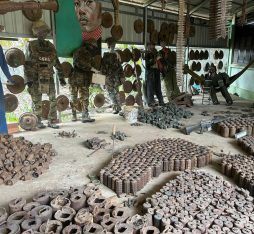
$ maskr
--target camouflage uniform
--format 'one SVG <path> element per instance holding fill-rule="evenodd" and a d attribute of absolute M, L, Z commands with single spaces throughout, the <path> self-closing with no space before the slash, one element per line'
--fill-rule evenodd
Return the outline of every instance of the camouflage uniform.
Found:
<path fill-rule="evenodd" d="M 50 109 L 48 119 L 50 123 L 54 123 L 57 119 L 57 111 L 56 102 L 55 85 L 53 76 L 54 72 L 53 66 L 57 69 L 59 78 L 61 81 L 63 78 L 63 73 L 61 65 L 58 59 L 54 45 L 50 42 L 45 40 L 42 41 L 36 40 L 29 42 L 28 47 L 26 51 L 26 61 L 24 67 L 25 83 L 28 84 L 28 91 L 32 98 L 34 108 L 34 112 L 38 118 L 40 123 L 42 116 L 42 94 L 46 93 L 49 97 L 50 105 Z"/>
<path fill-rule="evenodd" d="M 71 77 L 71 79 L 69 79 L 70 88 L 72 103 L 72 111 L 74 119 L 76 118 L 76 110 L 75 106 L 78 102 L 80 100 L 81 104 L 81 107 L 83 114 L 88 116 L 89 96 L 89 87 L 91 83 L 92 79 L 93 72 L 91 70 L 93 66 L 93 58 L 89 50 L 84 46 L 76 50 L 73 55 L 73 66 L 74 68 Z M 79 95 L 79 100 L 78 101 L 78 97 Z"/>
<path fill-rule="evenodd" d="M 121 64 L 116 53 L 109 52 L 105 52 L 103 57 L 101 65 L 101 68 L 102 74 L 106 75 L 106 77 L 105 86 L 112 103 L 113 103 L 113 108 L 116 112 L 121 110 L 120 98 L 119 93 L 119 87 L 121 84 L 121 79 L 124 75 L 123 69 Z"/>
<path fill-rule="evenodd" d="M 160 60 L 160 65 L 161 65 L 160 69 L 163 77 L 166 89 L 166 94 L 169 102 L 170 100 L 171 102 L 172 97 L 176 96 L 180 94 L 180 91 L 178 86 L 177 83 L 175 65 L 176 67 L 176 61 L 171 60 L 169 55 L 172 53 L 169 48 L 165 48 L 161 50 L 160 49 L 159 53 L 162 58 Z"/>

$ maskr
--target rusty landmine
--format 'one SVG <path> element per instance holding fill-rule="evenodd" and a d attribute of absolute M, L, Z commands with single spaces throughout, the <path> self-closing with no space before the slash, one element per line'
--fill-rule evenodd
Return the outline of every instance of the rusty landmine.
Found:
<path fill-rule="evenodd" d="M 158 139 L 142 144 L 137 145 L 133 148 L 128 148 L 111 160 L 111 162 L 104 168 L 100 172 L 100 181 L 119 195 L 123 193 L 130 194 L 135 194 L 140 190 L 154 177 L 158 177 L 162 172 L 191 170 L 191 169 L 203 167 L 209 164 L 211 160 L 211 151 L 206 147 L 197 145 L 182 139 Z"/>
<path fill-rule="evenodd" d="M 248 137 L 249 136 L 254 136 L 254 118 L 250 117 L 246 118 L 240 117 L 232 117 L 234 118 L 230 118 L 219 123 L 216 128 L 217 133 L 223 137 L 227 138 L 230 137 L 234 137 L 236 133 L 238 133 L 246 129 Z"/>
<path fill-rule="evenodd" d="M 95 233 L 100 234 L 105 233 L 120 233 L 125 234 L 134 233 L 134 231 L 140 232 L 141 229 L 151 224 L 151 217 L 148 219 L 147 215 L 143 216 L 137 215 L 131 217 L 131 210 L 119 203 L 117 197 L 115 196 L 107 198 L 102 196 L 98 187 L 91 183 L 85 186 L 78 188 L 70 188 L 69 190 L 45 191 L 40 192 L 33 196 L 32 199 L 40 202 L 28 201 L 23 198 L 13 199 L 9 204 L 9 209 L 13 214 L 0 207 L 0 233 L 25 234 L 32 234 L 43 233 L 48 234 L 59 233 L 68 234 Z M 13 208 L 13 204 L 17 204 L 15 211 Z M 79 200 L 81 203 L 77 203 Z"/>
<path fill-rule="evenodd" d="M 238 141 L 238 145 L 248 154 L 254 155 L 254 137 L 252 136 L 247 136 L 240 138 Z"/>
<path fill-rule="evenodd" d="M 253 211 L 254 207 L 253 200 L 248 191 L 232 185 L 228 182 L 204 172 L 198 171 L 186 171 L 179 176 L 162 187 L 159 192 L 146 199 L 146 201 L 143 205 L 145 211 L 153 216 L 153 226 L 160 230 L 158 233 L 206 233 L 212 234 L 215 233 L 253 233 L 254 227 L 254 216 Z"/>
<path fill-rule="evenodd" d="M 56 155 L 56 152 L 52 149 L 52 145 L 48 143 L 42 144 L 39 143 L 35 144 L 21 137 L 14 138 L 13 136 L 7 135 L 0 135 L 0 156 L 1 154 L 0 163 L 0 184 L 13 185 L 19 180 L 28 180 L 34 178 L 36 178 L 47 170 L 52 160 L 52 157 Z M 18 211 L 14 209 L 18 207 L 18 204 L 14 204 L 13 212 L 12 213 Z"/>
<path fill-rule="evenodd" d="M 254 196 L 254 169 L 253 171 L 254 165 L 254 156 L 251 155 L 249 156 L 238 154 L 234 155 L 225 155 L 223 158 L 221 165 L 222 169 L 222 173 L 234 179 L 235 183 L 240 187 L 244 188 L 250 192 L 251 196 Z"/>

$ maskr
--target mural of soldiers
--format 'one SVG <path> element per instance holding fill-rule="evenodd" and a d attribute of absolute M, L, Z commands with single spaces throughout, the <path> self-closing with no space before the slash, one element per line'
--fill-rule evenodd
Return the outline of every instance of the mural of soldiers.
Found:
<path fill-rule="evenodd" d="M 172 97 L 176 96 L 181 93 L 177 84 L 176 73 L 176 61 L 173 61 L 173 58 L 172 53 L 170 49 L 166 47 L 166 43 L 165 41 L 161 41 L 161 45 L 162 49 L 159 52 L 159 53 L 161 57 L 159 65 L 160 70 L 162 74 L 166 89 L 166 94 L 169 102 L 170 100 L 171 102 Z"/>
<path fill-rule="evenodd" d="M 219 90 L 225 99 L 227 103 L 227 105 L 232 105 L 233 103 L 233 101 L 227 89 L 228 88 L 227 85 L 229 82 L 229 76 L 225 73 L 219 73 L 217 74 L 215 66 L 210 66 L 209 70 L 208 79 L 211 80 L 212 80 L 212 84 L 210 93 L 213 104 L 216 104 L 214 105 L 220 104 L 217 97 L 216 92 L 216 90 Z"/>
<path fill-rule="evenodd" d="M 145 74 L 146 84 L 147 102 L 148 106 L 153 106 L 155 103 L 154 99 L 154 95 L 155 93 L 159 102 L 159 105 L 163 105 L 164 103 L 161 88 L 160 72 L 158 68 L 158 61 L 160 58 L 154 44 L 153 43 L 149 43 L 148 45 L 148 49 L 145 56 L 146 70 L 146 76 Z"/>
<path fill-rule="evenodd" d="M 79 101 L 81 102 L 82 116 L 82 123 L 90 122 L 94 122 L 96 120 L 90 118 L 88 110 L 89 102 L 89 88 L 91 84 L 93 72 L 98 72 L 94 67 L 93 69 L 94 64 L 93 55 L 92 57 L 93 50 L 97 48 L 95 40 L 85 41 L 84 46 L 83 46 L 75 51 L 73 55 L 73 70 L 71 78 L 69 81 L 72 101 L 72 121 L 77 121 L 77 115 L 75 107 Z M 77 99 L 79 94 L 79 100 Z"/>
<path fill-rule="evenodd" d="M 121 83 L 121 80 L 124 76 L 124 74 L 122 66 L 117 54 L 115 50 L 116 41 L 112 38 L 108 38 L 106 41 L 109 49 L 109 52 L 104 53 L 102 60 L 101 66 L 101 70 L 102 74 L 106 76 L 105 86 L 108 93 L 110 99 L 113 104 L 113 114 L 118 114 L 121 110 L 120 100 L 119 93 L 119 87 Z"/>
<path fill-rule="evenodd" d="M 38 21 L 33 23 L 32 29 L 33 33 L 38 39 L 29 42 L 26 50 L 26 59 L 24 67 L 25 82 L 28 87 L 28 91 L 31 96 L 34 108 L 34 112 L 38 118 L 38 128 L 45 128 L 46 126 L 41 122 L 42 118 L 42 94 L 47 94 L 49 97 L 50 105 L 50 109 L 48 117 L 48 127 L 55 128 L 60 128 L 56 123 L 57 119 L 57 113 L 56 100 L 54 76 L 54 71 L 53 66 L 57 69 L 59 79 L 61 85 L 66 85 L 63 74 L 62 68 L 57 56 L 55 48 L 53 44 L 49 41 L 45 39 L 50 30 L 46 23 L 42 21 Z"/>

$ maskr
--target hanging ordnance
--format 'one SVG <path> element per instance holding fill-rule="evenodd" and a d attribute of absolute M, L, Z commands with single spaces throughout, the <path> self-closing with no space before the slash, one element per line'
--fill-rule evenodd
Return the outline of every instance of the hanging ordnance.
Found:
<path fill-rule="evenodd" d="M 97 94 L 94 99 L 94 106 L 98 108 L 102 107 L 105 103 L 105 98 L 103 94 Z"/>
<path fill-rule="evenodd" d="M 64 95 L 59 95 L 56 100 L 57 104 L 57 110 L 60 112 L 64 111 L 68 108 L 69 104 L 69 99 Z"/>
<path fill-rule="evenodd" d="M 131 81 L 125 81 L 123 84 L 123 89 L 125 93 L 130 93 L 132 90 L 133 86 Z"/>
<path fill-rule="evenodd" d="M 132 76 L 133 74 L 133 69 L 131 65 L 129 64 L 127 64 L 124 68 L 124 73 L 125 77 L 129 77 L 128 78 Z"/>
<path fill-rule="evenodd" d="M 40 8 L 36 9 L 26 9 L 22 10 L 23 15 L 29 20 L 33 22 L 40 20 L 42 17 L 42 13 L 43 15 L 42 9 L 38 9 Z M 37 2 L 33 0 L 30 0 L 26 2 L 35 2 L 35 3 Z"/>
<path fill-rule="evenodd" d="M 23 92 L 23 91 L 25 88 L 24 80 L 21 76 L 17 75 L 13 75 L 12 78 L 14 82 L 14 84 L 6 85 L 8 90 L 12 93 L 14 94 L 18 94 L 22 92 Z"/>
<path fill-rule="evenodd" d="M 113 38 L 117 41 L 121 39 L 123 35 L 123 29 L 121 25 L 120 26 L 119 10 L 119 0 L 112 0 L 112 1 L 114 8 L 114 24 L 112 28 L 111 29 L 111 34 Z"/>
<path fill-rule="evenodd" d="M 206 64 L 204 68 L 204 71 L 207 72 L 209 71 L 210 65 L 211 64 L 207 63 Z"/>
<path fill-rule="evenodd" d="M 193 63 L 192 61 L 191 69 L 192 71 L 196 71 L 197 65 L 195 61 Z"/>
<path fill-rule="evenodd" d="M 204 58 L 206 61 L 209 57 L 209 52 L 206 50 L 205 50 L 204 54 Z"/>
<path fill-rule="evenodd" d="M 195 54 L 194 50 L 191 50 L 189 53 L 189 59 L 191 60 L 195 60 Z"/>
<path fill-rule="evenodd" d="M 223 59 L 224 55 L 224 53 L 221 49 L 218 53 L 218 57 L 219 59 Z"/>
<path fill-rule="evenodd" d="M 129 95 L 126 99 L 125 102 L 126 106 L 133 106 L 135 103 L 135 99 L 133 95 Z"/>
<path fill-rule="evenodd" d="M 153 30 L 150 34 L 150 42 L 156 44 L 158 43 L 158 31 L 157 30 Z"/>
<path fill-rule="evenodd" d="M 174 33 L 170 33 L 169 36 L 169 44 L 173 44 L 175 36 L 175 34 Z"/>
<path fill-rule="evenodd" d="M 123 50 L 124 58 L 124 62 L 128 62 L 127 63 L 131 60 L 132 56 L 132 55 L 131 51 L 127 48 Z"/>
<path fill-rule="evenodd" d="M 196 71 L 201 71 L 201 69 L 202 67 L 200 62 L 197 62 L 196 67 Z"/>
<path fill-rule="evenodd" d="M 139 93 L 135 95 L 135 102 L 140 106 L 142 106 L 143 102 L 142 99 L 142 95 L 143 94 Z"/>
<path fill-rule="evenodd" d="M 214 58 L 215 60 L 219 59 L 219 52 L 216 50 L 214 54 Z"/>
<path fill-rule="evenodd" d="M 22 114 L 19 119 L 19 126 L 23 129 L 28 131 L 33 130 L 35 129 L 38 123 L 38 119 L 36 115 L 27 112 L 27 113 Z"/>
<path fill-rule="evenodd" d="M 199 60 L 199 51 L 197 49 L 195 52 L 195 60 Z"/>
<path fill-rule="evenodd" d="M 113 23 L 113 19 L 112 15 L 108 12 L 104 12 L 103 14 L 102 12 L 102 25 L 104 28 L 108 28 L 112 27 Z"/>
<path fill-rule="evenodd" d="M 94 63 L 94 67 L 98 70 L 100 70 L 102 58 L 101 55 L 95 55 L 93 58 Z"/>
<path fill-rule="evenodd" d="M 138 19 L 134 21 L 134 28 L 135 32 L 139 34 L 143 32 L 144 30 L 144 24 L 142 20 L 143 19 Z"/>
<path fill-rule="evenodd" d="M 136 77 L 140 77 L 142 73 L 142 69 L 140 65 L 136 64 L 135 67 L 134 72 L 136 76 Z"/>
<path fill-rule="evenodd" d="M 119 94 L 120 102 L 121 104 L 125 103 L 125 92 L 124 91 L 120 91 Z"/>
<path fill-rule="evenodd" d="M 153 32 L 155 28 L 154 21 L 150 19 L 147 19 L 147 31 L 148 33 L 152 33 Z"/>
<path fill-rule="evenodd" d="M 73 67 L 72 66 L 69 62 L 66 61 L 61 64 L 63 71 L 64 78 L 70 78 L 72 71 Z"/>
<path fill-rule="evenodd" d="M 199 59 L 202 60 L 204 59 L 204 51 L 202 49 L 199 53 Z"/>
<path fill-rule="evenodd" d="M 20 2 L 4 1 L 0 1 L 0 14 L 5 14 L 8 12 L 12 12 L 20 10 L 34 10 L 38 9 L 47 10 L 51 10 L 56 12 L 58 9 L 58 5 L 57 1 L 53 0 L 48 1 L 50 2 L 35 2 L 31 1 L 27 2 Z"/>
<path fill-rule="evenodd" d="M 17 108 L 19 103 L 17 97 L 15 95 L 11 94 L 6 94 L 4 95 L 5 103 L 5 111 L 8 113 L 14 112 Z"/>
<path fill-rule="evenodd" d="M 223 68 L 223 62 L 221 60 L 218 64 L 217 68 L 219 69 L 219 70 Z"/>
<path fill-rule="evenodd" d="M 141 91 L 141 88 L 142 84 L 140 80 L 135 80 L 133 83 L 133 91 L 138 92 L 140 89 Z"/>
<path fill-rule="evenodd" d="M 22 50 L 21 50 L 17 48 L 12 48 L 8 49 L 5 53 L 5 56 L 7 64 L 12 67 L 15 68 L 19 67 L 20 66 L 25 64 L 25 56 Z"/>
<path fill-rule="evenodd" d="M 48 117 L 50 109 L 50 102 L 47 100 L 43 100 L 42 103 L 42 118 L 44 119 L 48 119 Z"/>
<path fill-rule="evenodd" d="M 141 53 L 139 49 L 135 48 L 132 50 L 132 60 L 136 62 L 141 58 Z"/>

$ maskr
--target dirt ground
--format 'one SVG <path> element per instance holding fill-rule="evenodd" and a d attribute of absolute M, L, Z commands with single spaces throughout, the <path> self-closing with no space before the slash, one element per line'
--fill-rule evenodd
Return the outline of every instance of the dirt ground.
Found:
<path fill-rule="evenodd" d="M 112 156 L 112 141 L 110 136 L 114 124 L 117 130 L 124 132 L 128 135 L 125 141 L 116 141 L 114 151 L 119 151 L 126 147 L 133 146 L 138 143 L 142 143 L 157 138 L 182 138 L 201 145 L 207 146 L 213 151 L 218 153 L 222 151 L 225 153 L 243 153 L 237 145 L 234 139 L 224 138 L 213 132 L 207 132 L 203 134 L 193 133 L 187 136 L 177 129 L 170 129 L 164 130 L 145 124 L 141 126 L 132 126 L 120 116 L 113 115 L 109 113 L 103 114 L 93 114 L 97 122 L 85 124 L 78 122 L 61 124 L 60 130 L 54 130 L 47 128 L 42 130 L 30 132 L 22 132 L 14 135 L 17 136 L 23 136 L 34 143 L 39 142 L 43 143 L 48 142 L 52 143 L 54 148 L 59 154 L 54 158 L 49 170 L 38 178 L 33 180 L 24 182 L 20 181 L 11 187 L 3 185 L 0 186 L 0 206 L 6 206 L 10 200 L 19 197 L 31 198 L 36 193 L 41 191 L 64 188 L 68 188 L 71 186 L 80 186 L 89 183 L 88 175 L 97 175 L 101 169 L 109 162 Z M 197 123 L 203 119 L 210 119 L 216 114 L 221 114 L 225 111 L 247 113 L 245 110 L 251 107 L 252 102 L 234 97 L 234 105 L 228 108 L 222 100 L 219 106 L 201 104 L 201 96 L 195 96 L 195 105 L 188 109 L 195 114 L 191 119 L 184 120 L 183 123 L 187 125 Z M 178 173 L 165 173 L 154 179 L 139 193 L 139 201 L 141 201 L 146 197 L 159 190 L 162 185 L 170 179 L 175 177 Z M 84 147 L 83 142 L 91 137 L 98 137 L 104 139 L 110 144 L 104 149 L 98 151 L 89 157 L 88 156 L 92 151 Z M 212 165 L 202 169 L 211 173 L 220 175 L 218 163 L 216 156 Z M 75 130 L 77 134 L 77 138 L 62 138 L 57 136 L 59 131 L 71 131 Z M 104 186 L 100 185 L 105 196 L 116 194 Z M 201 112 L 206 110 L 211 116 L 202 116 Z M 105 131 L 107 134 L 97 134 L 98 131 Z M 249 111 L 254 111 L 254 109 L 249 109 Z"/>

